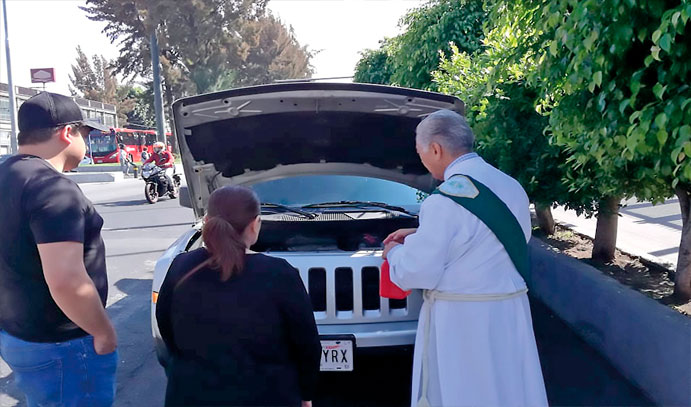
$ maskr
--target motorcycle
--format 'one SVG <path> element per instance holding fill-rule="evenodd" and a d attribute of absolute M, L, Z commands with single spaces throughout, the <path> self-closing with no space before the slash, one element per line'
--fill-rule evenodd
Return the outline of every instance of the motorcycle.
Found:
<path fill-rule="evenodd" d="M 145 182 L 145 197 L 150 204 L 156 203 L 159 199 L 161 197 L 167 194 L 172 199 L 178 198 L 181 183 L 179 174 L 174 173 L 171 177 L 173 184 L 173 190 L 169 192 L 168 189 L 168 182 L 163 168 L 159 167 L 152 163 L 149 163 L 142 168 L 142 177 Z"/>

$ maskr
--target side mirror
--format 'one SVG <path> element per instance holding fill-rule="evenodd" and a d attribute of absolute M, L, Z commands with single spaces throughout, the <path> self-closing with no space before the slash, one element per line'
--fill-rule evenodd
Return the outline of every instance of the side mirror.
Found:
<path fill-rule="evenodd" d="M 189 188 L 186 186 L 182 186 L 181 188 L 180 186 L 179 199 L 179 204 L 183 207 L 189 208 L 192 209 L 193 207 L 192 208 L 191 198 L 189 192 Z"/>

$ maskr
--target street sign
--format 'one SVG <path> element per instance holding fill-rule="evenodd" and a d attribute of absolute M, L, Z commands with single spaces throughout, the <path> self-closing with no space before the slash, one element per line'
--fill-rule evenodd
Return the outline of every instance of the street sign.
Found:
<path fill-rule="evenodd" d="M 55 82 L 54 68 L 40 68 L 36 69 L 30 69 L 31 75 L 31 79 L 32 83 L 40 83 Z"/>

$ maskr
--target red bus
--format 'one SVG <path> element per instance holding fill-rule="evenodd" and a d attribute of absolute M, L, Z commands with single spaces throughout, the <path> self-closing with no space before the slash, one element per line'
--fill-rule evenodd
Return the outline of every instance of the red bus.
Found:
<path fill-rule="evenodd" d="M 123 128 L 113 128 L 109 133 L 93 130 L 89 135 L 87 156 L 93 159 L 94 164 L 109 163 L 118 163 L 120 150 L 119 145 L 124 144 L 125 148 L 132 162 L 141 162 L 141 153 L 145 151 L 153 153 L 153 145 L 156 140 L 156 134 L 155 130 L 142 130 Z M 172 133 L 166 133 L 167 149 L 172 152 Z"/>

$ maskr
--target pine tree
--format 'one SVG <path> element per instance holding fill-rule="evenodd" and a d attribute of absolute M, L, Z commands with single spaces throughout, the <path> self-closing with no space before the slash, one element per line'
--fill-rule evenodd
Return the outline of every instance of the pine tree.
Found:
<path fill-rule="evenodd" d="M 119 84 L 111 63 L 102 56 L 98 55 L 94 55 L 90 61 L 83 51 L 80 46 L 76 46 L 77 56 L 76 63 L 72 65 L 72 73 L 69 77 L 71 82 L 69 88 L 72 95 L 82 97 L 87 99 L 115 105 L 118 118 L 118 123 L 122 126 L 127 124 L 128 113 L 134 109 L 135 101 L 129 98 L 128 94 L 131 87 L 129 84 L 121 85 Z"/>

